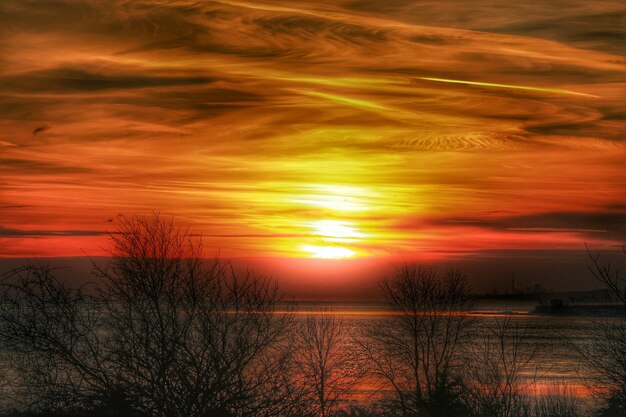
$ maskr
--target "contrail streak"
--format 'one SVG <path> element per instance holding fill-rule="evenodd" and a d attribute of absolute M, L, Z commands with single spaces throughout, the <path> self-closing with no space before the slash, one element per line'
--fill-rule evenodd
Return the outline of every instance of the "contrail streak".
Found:
<path fill-rule="evenodd" d="M 419 77 L 421 80 L 468 85 L 493 88 L 502 88 L 523 90 L 553 93 L 560 94 L 574 95 L 598 98 L 599 96 L 562 89 L 537 87 L 503 84 L 482 82 L 462 80 L 447 79 L 428 77 Z"/>

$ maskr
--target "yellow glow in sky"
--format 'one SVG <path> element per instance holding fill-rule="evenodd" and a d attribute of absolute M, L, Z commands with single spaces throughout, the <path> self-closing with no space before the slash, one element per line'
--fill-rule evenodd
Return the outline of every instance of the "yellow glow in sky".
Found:
<path fill-rule="evenodd" d="M 310 192 L 292 200 L 293 203 L 323 208 L 333 211 L 345 212 L 362 211 L 372 209 L 365 202 L 365 197 L 371 197 L 372 191 L 359 187 L 340 186 L 336 185 L 331 186 L 327 185 L 318 185 L 311 188 Z"/>
<path fill-rule="evenodd" d="M 309 253 L 309 257 L 323 259 L 340 259 L 349 258 L 355 255 L 354 251 L 341 247 L 327 246 L 304 245 L 301 247 L 304 252 Z"/>
<path fill-rule="evenodd" d="M 325 237 L 336 238 L 362 238 L 366 236 L 357 230 L 350 222 L 333 220 L 321 220 L 310 223 L 310 225 L 318 235 Z"/>
<path fill-rule="evenodd" d="M 359 230 L 353 222 L 338 220 L 320 220 L 306 224 L 311 230 L 316 240 L 321 239 L 324 243 L 328 242 L 333 244 L 340 243 L 357 243 L 364 240 L 368 236 Z M 349 258 L 355 256 L 356 252 L 348 248 L 331 245 L 315 245 L 305 244 L 300 246 L 306 257 L 326 259 L 336 259 Z"/>

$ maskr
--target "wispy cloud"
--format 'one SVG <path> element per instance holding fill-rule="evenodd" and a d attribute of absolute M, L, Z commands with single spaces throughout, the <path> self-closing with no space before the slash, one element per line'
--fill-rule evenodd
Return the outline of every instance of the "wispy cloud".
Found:
<path fill-rule="evenodd" d="M 0 238 L 15 237 L 36 237 L 59 236 L 99 236 L 107 233 L 101 231 L 79 230 L 22 230 L 6 228 L 0 226 Z"/>

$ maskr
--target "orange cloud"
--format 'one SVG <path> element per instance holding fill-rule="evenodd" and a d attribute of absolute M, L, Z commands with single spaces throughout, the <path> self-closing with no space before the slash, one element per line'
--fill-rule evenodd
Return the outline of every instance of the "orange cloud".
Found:
<path fill-rule="evenodd" d="M 0 257 L 101 254 L 116 214 L 161 211 L 205 234 L 209 251 L 232 257 L 409 258 L 426 253 L 434 257 L 468 256 L 485 250 L 577 250 L 585 241 L 607 249 L 624 243 L 626 188 L 623 164 L 626 155 L 624 101 L 626 60 L 616 47 L 617 29 L 605 29 L 624 6 L 571 0 L 578 6 L 542 14 L 542 8 L 519 5 L 509 13 L 484 6 L 470 9 L 456 1 L 425 4 L 418 11 L 412 2 L 314 2 L 230 1 L 170 4 L 158 1 L 93 3 L 87 1 L 30 3 L 8 0 L 0 8 L 3 23 L 0 73 Z"/>

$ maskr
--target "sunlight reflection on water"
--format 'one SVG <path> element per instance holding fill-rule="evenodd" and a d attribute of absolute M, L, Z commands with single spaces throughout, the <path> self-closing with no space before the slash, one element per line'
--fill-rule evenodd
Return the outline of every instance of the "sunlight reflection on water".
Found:
<path fill-rule="evenodd" d="M 534 358 L 527 371 L 522 374 L 522 380 L 527 383 L 529 392 L 539 395 L 551 393 L 557 385 L 565 384 L 569 394 L 591 401 L 591 393 L 579 377 L 580 366 L 574 355 L 573 345 L 590 341 L 588 334 L 593 323 L 590 318 L 577 316 L 552 316 L 533 314 L 534 302 L 504 302 L 489 300 L 479 300 L 470 314 L 476 318 L 477 331 L 472 333 L 475 335 L 491 323 L 508 316 L 513 318 L 527 330 L 527 337 L 522 344 L 522 349 L 530 350 L 538 348 L 540 353 Z M 347 327 L 347 337 L 359 334 L 360 330 L 373 320 L 383 320 L 391 315 L 400 314 L 386 308 L 384 304 L 372 302 L 300 302 L 295 310 L 296 317 L 304 317 L 311 314 L 318 314 L 322 311 L 341 316 Z M 374 398 L 385 394 L 385 390 L 380 390 L 376 381 L 369 381 L 360 385 L 353 393 L 353 401 L 359 401 Z M 287 313 L 286 310 L 278 313 Z"/>

